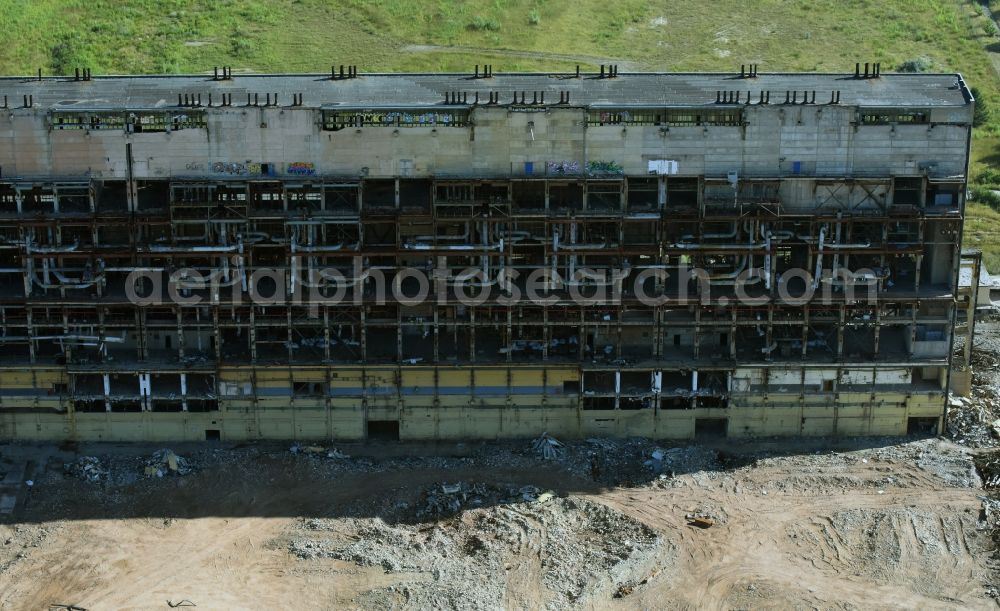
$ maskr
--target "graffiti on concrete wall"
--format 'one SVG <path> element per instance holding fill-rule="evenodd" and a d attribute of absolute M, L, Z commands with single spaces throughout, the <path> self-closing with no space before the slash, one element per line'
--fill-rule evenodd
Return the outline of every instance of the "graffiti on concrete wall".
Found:
<path fill-rule="evenodd" d="M 286 167 L 286 173 L 294 175 L 309 175 L 307 176 L 315 175 L 315 165 L 310 162 L 289 162 Z"/>
<path fill-rule="evenodd" d="M 547 164 L 547 170 L 549 175 L 576 175 L 580 173 L 580 164 L 576 161 L 549 161 Z"/>
<path fill-rule="evenodd" d="M 614 161 L 605 161 L 595 160 L 587 163 L 587 174 L 593 176 L 619 176 L 624 174 L 623 167 Z"/>
<path fill-rule="evenodd" d="M 233 175 L 272 175 L 272 164 L 253 162 L 214 162 L 212 165 L 212 172 Z"/>
<path fill-rule="evenodd" d="M 221 173 L 233 175 L 244 175 L 249 173 L 248 170 L 247 164 L 239 162 L 214 162 L 212 165 L 212 171 L 216 173 Z"/>

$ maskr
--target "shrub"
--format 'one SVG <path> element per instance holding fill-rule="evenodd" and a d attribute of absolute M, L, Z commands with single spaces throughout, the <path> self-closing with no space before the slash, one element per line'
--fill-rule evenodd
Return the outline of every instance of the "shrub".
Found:
<path fill-rule="evenodd" d="M 980 127 L 986 125 L 990 122 L 992 111 L 990 104 L 985 97 L 982 96 L 979 89 L 975 87 L 970 87 L 970 91 L 975 99 L 975 104 L 973 120 L 973 127 Z"/>
<path fill-rule="evenodd" d="M 979 203 L 984 204 L 995 210 L 1000 211 L 1000 195 L 994 191 L 981 186 L 974 186 L 970 188 L 970 200 Z"/>
<path fill-rule="evenodd" d="M 987 186 L 994 189 L 1000 189 L 1000 168 L 992 167 L 985 167 L 976 174 L 973 182 L 977 185 Z"/>
<path fill-rule="evenodd" d="M 539 11 L 536 9 L 532 9 L 529 14 L 528 19 L 528 23 L 534 26 L 540 24 L 541 18 Z"/>
<path fill-rule="evenodd" d="M 492 18 L 477 16 L 473 20 L 468 27 L 473 30 L 484 31 L 499 31 L 501 26 L 500 22 Z"/>
<path fill-rule="evenodd" d="M 903 62 L 896 67 L 899 72 L 914 73 L 926 72 L 930 69 L 933 63 L 931 59 L 923 56 L 911 59 L 910 59 Z"/>
<path fill-rule="evenodd" d="M 50 61 L 53 71 L 58 74 L 69 74 L 75 67 L 92 65 L 82 58 L 82 50 L 83 44 L 81 36 L 75 32 L 72 32 L 60 35 L 56 43 L 50 48 Z"/>

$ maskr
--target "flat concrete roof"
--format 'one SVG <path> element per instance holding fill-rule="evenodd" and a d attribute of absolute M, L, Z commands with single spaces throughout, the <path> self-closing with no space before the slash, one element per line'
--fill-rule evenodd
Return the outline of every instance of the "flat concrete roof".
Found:
<path fill-rule="evenodd" d="M 760 73 L 754 78 L 743 78 L 737 73 L 620 73 L 614 78 L 602 78 L 596 73 L 582 73 L 578 79 L 573 73 L 495 73 L 489 78 L 476 78 L 471 74 L 359 74 L 357 78 L 331 79 L 329 74 L 234 74 L 232 80 L 213 80 L 213 75 L 95 76 L 89 81 L 75 81 L 73 77 L 0 77 L 0 95 L 7 96 L 9 108 L 22 107 L 24 95 L 31 95 L 35 107 L 94 109 L 176 107 L 178 94 L 201 95 L 201 105 L 208 105 L 208 93 L 213 94 L 213 104 L 220 105 L 223 93 L 231 94 L 234 107 L 247 104 L 247 94 L 257 94 L 262 106 L 267 94 L 278 95 L 279 106 L 291 106 L 294 94 L 302 94 L 304 107 L 416 107 L 446 105 L 446 96 L 452 92 L 466 93 L 465 104 L 471 105 L 477 91 L 482 105 L 488 101 L 490 92 L 498 92 L 500 105 L 512 104 L 514 92 L 525 92 L 525 102 L 530 106 L 535 92 L 545 92 L 545 105 L 557 105 L 561 92 L 570 92 L 570 106 L 616 106 L 639 105 L 664 106 L 716 106 L 717 91 L 740 92 L 744 102 L 748 91 L 754 103 L 759 100 L 760 91 L 770 91 L 770 104 L 783 104 L 786 91 L 796 91 L 800 102 L 804 91 L 815 92 L 816 105 L 828 104 L 833 91 L 840 91 L 840 105 L 875 107 L 953 107 L 968 104 L 966 87 L 959 74 L 909 74 L 883 73 L 877 78 L 857 78 L 852 74 L 784 73 Z"/>

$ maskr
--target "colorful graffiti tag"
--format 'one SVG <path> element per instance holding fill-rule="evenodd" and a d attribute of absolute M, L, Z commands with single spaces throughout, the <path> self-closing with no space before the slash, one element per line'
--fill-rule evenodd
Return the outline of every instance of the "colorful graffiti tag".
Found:
<path fill-rule="evenodd" d="M 549 161 L 547 164 L 547 172 L 551 175 L 576 175 L 580 173 L 580 164 L 576 161 Z"/>
<path fill-rule="evenodd" d="M 315 165 L 310 162 L 289 162 L 286 167 L 286 173 L 294 175 L 315 175 Z"/>
<path fill-rule="evenodd" d="M 214 162 L 211 167 L 213 172 L 234 175 L 252 175 L 271 174 L 271 164 L 257 163 L 229 162 Z"/>
<path fill-rule="evenodd" d="M 587 163 L 587 174 L 593 176 L 619 176 L 624 174 L 624 170 L 623 167 L 614 161 L 591 161 Z"/>

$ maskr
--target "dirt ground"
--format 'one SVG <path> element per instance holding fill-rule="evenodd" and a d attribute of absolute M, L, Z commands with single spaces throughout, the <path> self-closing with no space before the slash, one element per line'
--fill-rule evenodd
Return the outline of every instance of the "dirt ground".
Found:
<path fill-rule="evenodd" d="M 4 446 L 4 469 L 33 478 L 31 487 L 21 487 L 13 512 L 0 523 L 0 607 L 7 609 L 48 609 L 57 603 L 92 609 L 163 609 L 189 601 L 201 609 L 572 608 L 720 608 L 919 609 L 995 608 L 1000 565 L 970 449 L 942 440 L 871 439 L 837 443 L 806 442 L 663 448 L 644 440 L 592 440 L 565 445 L 551 461 L 539 457 L 529 443 L 436 446 L 386 445 L 339 446 L 348 458 L 311 448 L 264 445 L 207 449 L 205 445 L 171 448 L 187 460 L 191 473 L 145 474 L 152 447 L 103 445 L 86 447 Z M 95 456 L 100 468 L 89 476 L 63 468 L 85 455 Z"/>

